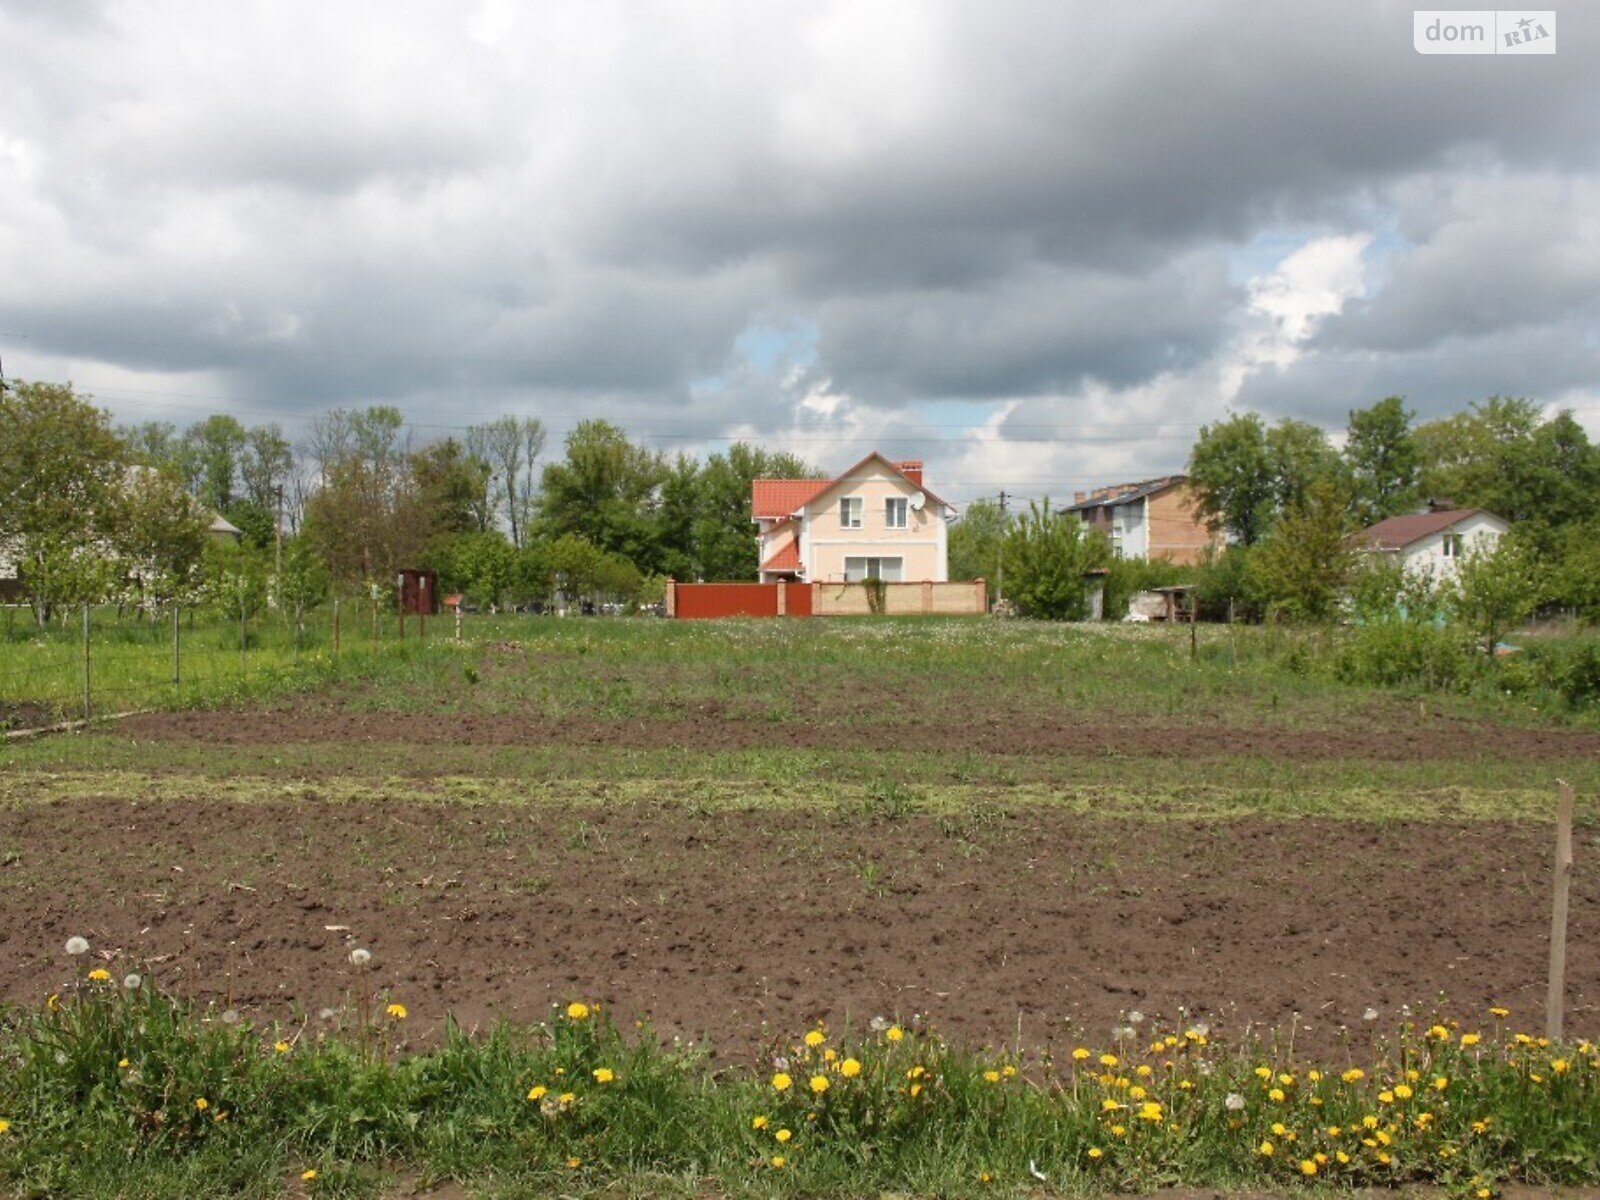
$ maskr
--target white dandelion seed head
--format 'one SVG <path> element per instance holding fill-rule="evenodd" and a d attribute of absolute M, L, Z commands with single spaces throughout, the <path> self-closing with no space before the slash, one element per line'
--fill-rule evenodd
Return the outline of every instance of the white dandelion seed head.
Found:
<path fill-rule="evenodd" d="M 136 990 L 142 985 L 142 977 L 136 973 L 131 973 L 126 975 L 123 981 L 124 988 L 131 991 Z"/>
<path fill-rule="evenodd" d="M 1196 1069 L 1199 1074 L 1204 1077 L 1209 1077 L 1213 1072 L 1212 1064 L 1207 1060 L 1201 1060 L 1197 1065 Z"/>
<path fill-rule="evenodd" d="M 1378 1009 L 1369 1006 L 1362 1014 L 1363 1021 L 1371 1022 L 1377 1020 L 1379 1016 Z"/>
<path fill-rule="evenodd" d="M 370 964 L 372 957 L 371 952 L 364 948 L 358 947 L 350 951 L 349 958 L 350 962 L 357 968 L 364 968 Z"/>
<path fill-rule="evenodd" d="M 323 1007 L 319 1013 L 319 1019 L 326 1021 L 332 1020 L 338 1015 L 336 1009 L 329 1007 Z"/>
<path fill-rule="evenodd" d="M 237 1010 L 231 1008 L 224 1011 L 221 1016 L 221 1020 L 226 1024 L 232 1025 L 238 1023 L 240 1016 Z"/>
<path fill-rule="evenodd" d="M 788 1058 L 783 1056 L 776 1056 L 773 1060 L 773 1065 L 776 1070 L 780 1071 L 784 1071 L 788 1070 L 790 1064 Z"/>
<path fill-rule="evenodd" d="M 75 956 L 80 956 L 88 952 L 90 948 L 88 941 L 80 936 L 73 936 L 68 939 L 65 945 L 65 950 L 68 955 Z"/>
<path fill-rule="evenodd" d="M 1224 1100 L 1224 1105 L 1227 1110 L 1236 1112 L 1242 1110 L 1246 1107 L 1246 1100 L 1241 1094 L 1235 1093 L 1229 1093 Z"/>
<path fill-rule="evenodd" d="M 67 1054 L 63 1051 L 57 1051 L 54 1056 L 54 1060 L 57 1065 L 65 1066 L 69 1060 Z"/>
<path fill-rule="evenodd" d="M 1113 1029 L 1112 1034 L 1113 1039 L 1119 1041 L 1128 1039 L 1133 1037 L 1136 1031 L 1130 1026 L 1120 1026 Z"/>
<path fill-rule="evenodd" d="M 1137 1026 L 1143 1023 L 1145 1019 L 1145 1015 L 1140 1010 L 1135 1010 L 1128 1013 L 1126 1019 L 1130 1026 Z"/>
<path fill-rule="evenodd" d="M 869 1022 L 869 1028 L 872 1032 L 881 1033 L 885 1031 L 889 1026 L 888 1020 L 882 1016 L 873 1016 Z"/>
<path fill-rule="evenodd" d="M 1202 1022 L 1198 1022 L 1190 1027 L 1190 1032 L 1197 1036 L 1203 1037 L 1209 1035 L 1209 1024 Z"/>

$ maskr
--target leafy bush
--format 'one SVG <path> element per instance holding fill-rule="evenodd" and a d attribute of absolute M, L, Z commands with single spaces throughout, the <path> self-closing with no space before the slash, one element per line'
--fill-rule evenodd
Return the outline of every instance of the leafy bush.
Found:
<path fill-rule="evenodd" d="M 1416 686 L 1446 690 L 1463 688 L 1483 667 L 1485 659 L 1472 648 L 1468 636 L 1458 630 L 1410 620 L 1390 619 L 1359 626 L 1335 654 L 1334 675 L 1344 682 L 1391 686 Z"/>

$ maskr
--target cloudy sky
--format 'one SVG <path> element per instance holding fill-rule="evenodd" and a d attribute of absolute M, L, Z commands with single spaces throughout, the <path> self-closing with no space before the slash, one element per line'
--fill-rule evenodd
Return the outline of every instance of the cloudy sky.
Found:
<path fill-rule="evenodd" d="M 1081 4 L 1052 0 L 477 0 L 228 0 L 0 0 L 0 354 L 7 376 L 72 381 L 122 418 L 189 422 L 217 410 L 299 432 L 308 415 L 334 406 L 395 402 L 427 439 L 509 411 L 543 417 L 556 441 L 583 416 L 607 416 L 661 449 L 702 454 L 747 437 L 841 468 L 870 448 L 928 459 L 930 485 L 958 502 L 997 491 L 1038 497 L 1180 468 L 1199 425 L 1237 409 L 1339 426 L 1350 408 L 1398 392 L 1425 418 L 1499 391 L 1569 408 L 1600 433 L 1600 9 L 1560 9 L 1556 56 L 1418 56 L 1410 7 L 1359 0 Z"/>

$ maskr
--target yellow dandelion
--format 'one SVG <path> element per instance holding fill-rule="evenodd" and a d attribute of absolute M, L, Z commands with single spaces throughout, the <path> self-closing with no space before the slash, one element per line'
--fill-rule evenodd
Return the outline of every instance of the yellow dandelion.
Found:
<path fill-rule="evenodd" d="M 1272 1157 L 1275 1152 L 1275 1145 L 1269 1140 L 1263 1140 L 1258 1147 L 1258 1153 L 1264 1157 Z"/>
<path fill-rule="evenodd" d="M 1272 1072 L 1270 1068 L 1265 1066 L 1260 1066 L 1255 1069 L 1255 1073 L 1257 1077 L 1264 1081 L 1270 1080 L 1272 1076 Z"/>
<path fill-rule="evenodd" d="M 853 1078 L 859 1075 L 862 1069 L 862 1065 L 856 1058 L 845 1058 L 841 1063 L 839 1069 L 841 1076 L 848 1078 Z"/>
<path fill-rule="evenodd" d="M 1285 1098 L 1285 1092 L 1280 1088 L 1273 1087 L 1268 1093 L 1269 1099 L 1275 1102 L 1282 1102 Z"/>
<path fill-rule="evenodd" d="M 818 1074 L 811 1077 L 809 1081 L 809 1088 L 815 1094 L 820 1095 L 829 1090 L 830 1082 L 826 1076 Z"/>
<path fill-rule="evenodd" d="M 300 1180 L 307 1182 L 314 1180 L 317 1176 L 317 1171 L 314 1169 L 307 1169 L 302 1172 L 300 1176 Z"/>
<path fill-rule="evenodd" d="M 922 1083 L 913 1083 L 908 1090 L 908 1094 L 913 1098 L 919 1096 L 923 1089 Z"/>
<path fill-rule="evenodd" d="M 775 1090 L 781 1092 L 789 1090 L 792 1085 L 792 1079 L 787 1073 L 779 1072 L 772 1076 L 771 1084 Z"/>
<path fill-rule="evenodd" d="M 576 1098 L 575 1093 L 569 1092 L 559 1094 L 558 1103 L 563 1106 L 570 1106 L 575 1102 Z"/>
<path fill-rule="evenodd" d="M 751 1125 L 753 1130 L 760 1130 L 765 1128 L 768 1124 L 768 1118 L 764 1115 L 757 1115 L 752 1120 Z"/>
<path fill-rule="evenodd" d="M 1471 1047 L 1477 1045 L 1481 1040 L 1481 1036 L 1476 1033 L 1463 1033 L 1460 1039 L 1460 1045 L 1463 1047 Z"/>
<path fill-rule="evenodd" d="M 1433 1079 L 1432 1084 L 1433 1089 L 1437 1091 L 1445 1091 L 1449 1086 L 1449 1079 L 1444 1076 L 1438 1076 Z"/>
<path fill-rule="evenodd" d="M 536 1085 L 531 1087 L 527 1094 L 526 1099 L 531 1102 L 536 1102 L 542 1100 L 548 1093 L 547 1087 L 540 1085 Z"/>
<path fill-rule="evenodd" d="M 1551 1071 L 1556 1074 L 1565 1074 L 1569 1068 L 1569 1064 L 1567 1060 L 1563 1059 L 1556 1059 L 1551 1062 L 1550 1067 Z"/>
<path fill-rule="evenodd" d="M 4 1119 L 0 1119 L 0 1135 L 4 1135 L 9 1133 L 11 1126 L 9 1120 Z"/>
<path fill-rule="evenodd" d="M 1365 1072 L 1359 1068 L 1350 1068 L 1341 1074 L 1341 1080 L 1346 1083 L 1353 1083 L 1358 1082 L 1365 1077 Z"/>
<path fill-rule="evenodd" d="M 1393 1089 L 1395 1097 L 1402 1100 L 1411 1098 L 1413 1094 L 1413 1089 L 1409 1086 L 1405 1084 L 1400 1084 Z"/>
<path fill-rule="evenodd" d="M 1109 1068 L 1118 1066 L 1119 1060 L 1115 1055 L 1107 1053 L 1101 1055 L 1098 1060 L 1101 1065 Z"/>
<path fill-rule="evenodd" d="M 780 1143 L 786 1143 L 790 1141 L 792 1137 L 792 1131 L 787 1128 L 780 1128 L 774 1134 L 775 1140 Z"/>
<path fill-rule="evenodd" d="M 605 1084 L 615 1081 L 615 1075 L 612 1069 L 604 1067 L 594 1069 L 592 1073 L 596 1083 Z"/>
<path fill-rule="evenodd" d="M 786 1165 L 787 1159 L 782 1155 L 774 1155 L 770 1160 L 772 1167 L 776 1169 L 781 1169 Z"/>
<path fill-rule="evenodd" d="M 111 978 L 109 971 L 103 968 L 96 968 L 88 973 L 87 978 L 92 981 L 99 982 L 108 982 Z"/>
<path fill-rule="evenodd" d="M 194 1102 L 194 1106 L 197 1111 L 203 1112 L 209 1107 L 209 1103 L 205 1097 L 199 1097 Z"/>
<path fill-rule="evenodd" d="M 1002 1068 L 1002 1076 L 1006 1078 L 1014 1077 L 1017 1073 L 1017 1067 L 1008 1064 Z"/>
<path fill-rule="evenodd" d="M 590 1007 L 581 1001 L 574 1001 L 567 1006 L 566 1014 L 569 1019 L 579 1021 L 587 1019 L 590 1014 Z"/>
<path fill-rule="evenodd" d="M 897 1043 L 903 1039 L 905 1035 L 903 1030 L 897 1026 L 891 1026 L 885 1033 L 886 1040 L 893 1043 Z"/>
<path fill-rule="evenodd" d="M 573 1156 L 566 1159 L 566 1166 L 570 1169 L 577 1170 L 581 1165 L 581 1160 L 577 1157 Z"/>
<path fill-rule="evenodd" d="M 280 1039 L 274 1043 L 273 1047 L 274 1053 L 283 1054 L 290 1052 L 291 1046 L 288 1041 Z"/>
<path fill-rule="evenodd" d="M 1510 1016 L 1510 1010 L 1504 1007 L 1494 1006 L 1489 1009 L 1490 1014 L 1500 1019 L 1503 1019 Z"/>
<path fill-rule="evenodd" d="M 1110 1126 L 1109 1131 L 1113 1137 L 1120 1138 L 1126 1135 L 1126 1128 L 1119 1124 Z"/>
<path fill-rule="evenodd" d="M 1090 1147 L 1087 1152 L 1087 1156 L 1092 1160 L 1097 1160 L 1103 1156 L 1103 1151 L 1097 1147 Z"/>
<path fill-rule="evenodd" d="M 1077 1047 L 1072 1050 L 1071 1055 L 1072 1059 L 1079 1062 L 1087 1060 L 1091 1057 L 1091 1053 L 1088 1049 L 1081 1047 Z"/>
<path fill-rule="evenodd" d="M 408 1016 L 408 1010 L 402 1003 L 390 1003 L 386 1008 L 386 1014 L 391 1018 L 397 1020 L 405 1020 Z"/>
<path fill-rule="evenodd" d="M 1137 1110 L 1139 1119 L 1152 1122 L 1157 1122 L 1163 1119 L 1163 1111 L 1161 1105 L 1154 1101 L 1147 1101 Z"/>
<path fill-rule="evenodd" d="M 804 1039 L 805 1045 L 811 1048 L 815 1048 L 821 1046 L 826 1039 L 824 1034 L 819 1030 L 813 1029 L 805 1034 Z"/>
<path fill-rule="evenodd" d="M 1299 1169 L 1303 1176 L 1315 1176 L 1318 1172 L 1319 1168 L 1317 1163 L 1311 1159 L 1303 1159 L 1299 1164 Z"/>
<path fill-rule="evenodd" d="M 983 1077 L 986 1082 L 993 1084 L 997 1084 L 1001 1077 L 999 1071 L 991 1069 L 984 1072 Z"/>

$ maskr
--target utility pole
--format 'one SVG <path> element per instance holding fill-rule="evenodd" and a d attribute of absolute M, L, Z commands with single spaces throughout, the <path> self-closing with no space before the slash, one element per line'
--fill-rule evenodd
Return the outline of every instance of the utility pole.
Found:
<path fill-rule="evenodd" d="M 276 488 L 277 509 L 275 527 L 275 561 L 274 588 L 276 605 L 281 611 L 282 601 L 282 537 L 283 515 L 283 487 L 280 483 Z"/>
<path fill-rule="evenodd" d="M 1001 518 L 1000 541 L 997 548 L 996 587 L 996 600 L 997 604 L 1004 601 L 1004 584 L 1003 547 L 1005 538 L 1008 497 L 1006 492 L 1002 490 L 999 495 L 999 507 Z"/>

